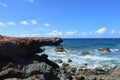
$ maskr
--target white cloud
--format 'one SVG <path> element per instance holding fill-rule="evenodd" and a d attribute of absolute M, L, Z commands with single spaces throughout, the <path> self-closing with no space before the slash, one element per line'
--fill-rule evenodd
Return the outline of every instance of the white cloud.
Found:
<path fill-rule="evenodd" d="M 0 1 L 0 6 L 7 7 L 7 4 L 5 3 L 1 3 Z"/>
<path fill-rule="evenodd" d="M 105 33 L 106 29 L 107 28 L 103 27 L 94 32 L 97 33 L 101 35 Z"/>
<path fill-rule="evenodd" d="M 76 31 L 70 31 L 66 32 L 66 34 L 67 36 L 71 36 L 75 34 L 76 33 L 78 32 Z"/>
<path fill-rule="evenodd" d="M 0 27 L 4 27 L 6 24 L 2 22 L 0 22 Z"/>
<path fill-rule="evenodd" d="M 44 26 L 49 27 L 50 27 L 50 24 L 48 23 L 43 23 Z"/>
<path fill-rule="evenodd" d="M 33 25 L 38 23 L 37 22 L 36 20 L 35 20 L 31 20 L 31 22 Z"/>
<path fill-rule="evenodd" d="M 23 25 L 27 25 L 30 24 L 26 21 L 21 21 L 20 23 Z"/>
<path fill-rule="evenodd" d="M 80 34 L 84 35 L 88 35 L 88 33 L 87 32 L 83 32 Z"/>
<path fill-rule="evenodd" d="M 62 34 L 63 33 L 57 30 L 54 30 L 49 33 L 46 34 L 49 36 L 61 36 Z"/>
<path fill-rule="evenodd" d="M 114 34 L 115 32 L 115 30 L 114 29 L 109 33 Z"/>
<path fill-rule="evenodd" d="M 15 25 L 17 24 L 12 21 L 10 21 L 6 24 L 11 25 Z"/>
<path fill-rule="evenodd" d="M 33 3 L 36 1 L 34 0 L 28 0 L 28 2 Z"/>

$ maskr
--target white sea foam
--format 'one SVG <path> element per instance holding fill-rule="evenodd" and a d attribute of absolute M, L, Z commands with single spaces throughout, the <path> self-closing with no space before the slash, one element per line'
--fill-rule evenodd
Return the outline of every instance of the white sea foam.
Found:
<path fill-rule="evenodd" d="M 106 66 L 106 65 L 111 67 L 112 65 L 112 67 L 116 65 L 115 63 L 112 63 L 112 61 L 120 61 L 120 59 L 115 58 L 111 57 L 104 56 L 100 55 L 97 55 L 95 54 L 99 52 L 94 52 L 94 54 L 91 54 L 84 56 L 80 54 L 75 54 L 78 53 L 82 53 L 77 51 L 73 50 L 75 51 L 69 50 L 68 52 L 62 53 L 58 53 L 53 50 L 55 47 L 44 47 L 45 49 L 44 53 L 48 55 L 49 57 L 48 58 L 52 60 L 59 59 L 60 59 L 64 62 L 66 63 L 68 59 L 72 59 L 73 62 L 70 63 L 71 67 L 72 66 L 80 67 L 84 65 L 84 63 L 87 63 L 89 68 L 93 68 L 97 67 Z M 118 49 L 117 49 L 113 49 L 111 50 L 118 51 Z M 59 65 L 61 65 L 60 63 Z"/>
<path fill-rule="evenodd" d="M 116 52 L 120 50 L 118 49 L 109 49 L 113 52 Z"/>

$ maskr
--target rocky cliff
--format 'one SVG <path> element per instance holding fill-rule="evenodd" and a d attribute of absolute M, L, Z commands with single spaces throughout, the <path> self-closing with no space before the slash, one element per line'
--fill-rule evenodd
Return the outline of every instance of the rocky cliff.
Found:
<path fill-rule="evenodd" d="M 0 36 L 0 57 L 21 57 L 37 53 L 39 53 L 43 50 L 39 47 L 43 46 L 47 46 L 46 45 L 50 46 L 55 45 L 59 45 L 62 41 L 62 39 L 58 38 L 22 38 L 12 37 L 4 36 Z"/>

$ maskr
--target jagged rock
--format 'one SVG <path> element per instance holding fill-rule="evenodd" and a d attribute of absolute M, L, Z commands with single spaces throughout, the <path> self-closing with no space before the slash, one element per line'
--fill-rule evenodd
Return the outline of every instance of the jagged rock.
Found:
<path fill-rule="evenodd" d="M 97 49 L 98 51 L 105 52 L 111 52 L 110 48 L 101 48 Z"/>
<path fill-rule="evenodd" d="M 1 80 L 5 78 L 10 78 L 15 77 L 22 78 L 23 72 L 15 68 L 9 68 L 5 70 L 0 72 L 0 78 Z"/>
<path fill-rule="evenodd" d="M 53 50 L 56 52 L 68 52 L 62 47 L 58 47 Z"/>
<path fill-rule="evenodd" d="M 91 54 L 89 52 L 85 51 L 80 54 L 85 55 Z"/>
<path fill-rule="evenodd" d="M 98 75 L 99 74 L 106 74 L 108 72 L 101 67 L 97 67 L 97 69 L 96 67 L 94 71 L 96 72 L 94 73 Z"/>
<path fill-rule="evenodd" d="M 58 38 L 20 38 L 14 37 L 0 36 L 0 57 L 7 57 L 14 58 L 12 57 L 16 58 L 20 57 L 24 57 L 31 54 L 39 53 L 43 51 L 40 47 L 42 46 L 49 45 L 49 46 L 54 45 L 59 45 L 62 41 L 62 39 Z"/>
<path fill-rule="evenodd" d="M 54 74 L 55 68 L 52 66 L 44 62 L 39 62 L 41 63 L 37 62 L 34 62 L 36 63 L 29 64 L 23 67 L 24 76 L 28 77 L 34 75 L 44 75 L 42 76 L 46 79 L 44 80 L 55 79 L 57 80 L 57 76 Z"/>
<path fill-rule="evenodd" d="M 70 59 L 69 58 L 67 62 L 69 62 L 69 63 L 73 61 Z"/>
<path fill-rule="evenodd" d="M 56 59 L 56 60 L 53 61 L 59 63 L 60 63 L 64 62 L 60 59 Z"/>
<path fill-rule="evenodd" d="M 64 68 L 69 66 L 69 64 L 67 63 L 63 63 L 62 65 Z"/>

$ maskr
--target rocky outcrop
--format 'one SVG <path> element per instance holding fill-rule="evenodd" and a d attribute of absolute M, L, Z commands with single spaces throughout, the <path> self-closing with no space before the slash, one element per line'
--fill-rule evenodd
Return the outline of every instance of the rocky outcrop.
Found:
<path fill-rule="evenodd" d="M 98 48 L 97 50 L 101 52 L 111 52 L 110 48 Z"/>
<path fill-rule="evenodd" d="M 53 50 L 56 52 L 67 52 L 67 50 L 66 50 L 62 47 L 58 47 Z"/>
<path fill-rule="evenodd" d="M 80 54 L 85 55 L 91 54 L 89 53 L 90 52 L 84 51 Z"/>
<path fill-rule="evenodd" d="M 54 80 L 59 80 L 59 78 L 57 76 L 57 69 L 60 67 L 55 63 L 46 58 L 49 57 L 45 54 L 40 55 L 42 56 L 37 55 L 33 55 L 29 56 L 25 59 L 23 60 L 25 60 L 24 63 L 20 64 L 22 63 L 18 63 L 12 62 L 14 63 L 10 63 L 6 66 L 1 68 L 3 69 L 0 70 L 0 80 L 6 79 L 8 78 L 8 80 L 9 80 L 9 78 L 15 78 L 19 79 L 19 78 L 23 80 L 23 79 L 28 80 L 26 79 L 32 80 L 30 79 L 34 78 L 34 80 L 38 79 L 39 80 L 49 80 L 49 79 L 51 80 L 56 79 Z M 34 76 L 39 76 L 37 77 L 32 77 Z"/>
<path fill-rule="evenodd" d="M 14 37 L 0 36 L 0 57 L 8 57 L 12 58 L 15 57 L 13 58 L 18 57 L 25 57 L 25 56 L 33 54 L 42 52 L 43 50 L 39 47 L 43 46 L 47 46 L 46 45 L 50 46 L 55 45 L 59 45 L 62 41 L 62 39 L 58 38 L 18 38 Z"/>
<path fill-rule="evenodd" d="M 64 62 L 60 59 L 57 59 L 53 61 L 57 63 L 61 63 Z"/>

